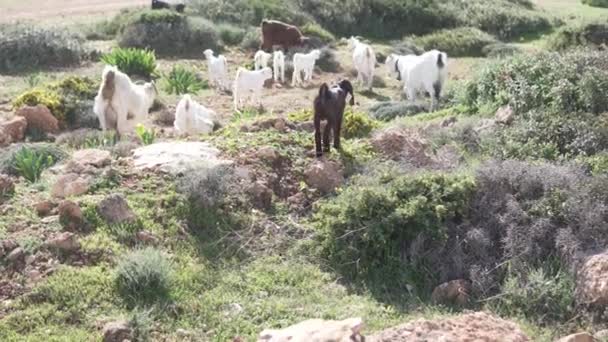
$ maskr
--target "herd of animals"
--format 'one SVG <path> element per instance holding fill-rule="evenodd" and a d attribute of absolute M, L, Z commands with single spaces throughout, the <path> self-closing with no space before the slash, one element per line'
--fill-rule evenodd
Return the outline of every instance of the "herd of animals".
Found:
<path fill-rule="evenodd" d="M 254 58 L 254 70 L 238 67 L 234 80 L 230 82 L 227 59 L 222 55 L 215 56 L 214 52 L 208 48 L 203 53 L 207 62 L 209 83 L 220 90 L 231 90 L 234 102 L 234 108 L 237 113 L 244 100 L 249 99 L 257 104 L 261 103 L 262 91 L 266 82 L 272 79 L 276 82 L 285 82 L 285 62 L 287 50 L 293 47 L 306 47 L 310 41 L 297 27 L 275 20 L 263 20 L 261 25 L 262 43 Z M 101 85 L 95 100 L 94 111 L 99 119 L 102 130 L 115 130 L 119 135 L 133 132 L 136 125 L 143 122 L 153 104 L 157 92 L 154 83 L 136 84 L 126 75 L 113 66 L 106 66 L 103 71 Z M 447 54 L 434 49 L 419 55 L 406 55 L 390 54 L 386 59 L 385 64 L 391 76 L 402 82 L 404 91 L 410 101 L 415 101 L 419 92 L 427 92 L 431 98 L 431 111 L 435 109 L 447 76 Z M 330 150 L 330 134 L 333 133 L 333 148 L 340 149 L 340 132 L 347 99 L 350 95 L 350 104 L 354 106 L 354 92 L 352 83 L 345 79 L 334 85 L 322 84 L 313 103 L 316 155 L 321 156 Z M 178 134 L 193 135 L 209 133 L 213 131 L 216 113 L 193 100 L 190 95 L 184 95 L 176 107 L 174 127 Z M 371 46 L 352 36 L 348 41 L 349 47 L 352 51 L 352 60 L 357 73 L 357 83 L 371 91 L 377 62 L 376 55 Z M 320 50 L 314 49 L 307 53 L 294 53 L 293 58 L 293 72 L 291 86 L 295 87 L 311 80 L 316 62 L 321 56 Z M 152 0 L 152 9 L 172 8 L 170 4 L 157 0 Z M 176 11 L 182 12 L 185 8 L 183 4 L 173 6 Z M 327 123 L 321 138 L 321 123 L 324 119 Z M 272 57 L 272 69 L 267 65 Z"/>

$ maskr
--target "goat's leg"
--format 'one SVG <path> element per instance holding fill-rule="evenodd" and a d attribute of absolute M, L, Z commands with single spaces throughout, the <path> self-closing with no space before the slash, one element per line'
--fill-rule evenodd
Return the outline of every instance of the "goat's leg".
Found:
<path fill-rule="evenodd" d="M 334 142 L 334 148 L 338 151 L 341 147 L 340 139 L 341 131 L 342 120 L 342 116 L 339 116 L 333 126 Z"/>
<path fill-rule="evenodd" d="M 236 88 L 235 86 L 233 95 L 234 99 L 234 110 L 237 112 L 239 112 L 239 97 L 237 87 Z"/>
<path fill-rule="evenodd" d="M 291 86 L 294 87 L 295 87 L 297 78 L 297 74 L 300 72 L 296 69 L 294 69 L 292 76 L 292 81 Z"/>
<path fill-rule="evenodd" d="M 333 120 L 327 120 L 327 123 L 324 129 L 323 134 L 323 151 L 325 152 L 329 152 L 330 150 L 330 131 L 334 124 Z"/>
<path fill-rule="evenodd" d="M 321 157 L 323 155 L 321 143 L 321 135 L 320 120 L 319 115 L 315 114 L 314 122 L 315 134 L 315 145 L 316 155 L 317 157 Z"/>

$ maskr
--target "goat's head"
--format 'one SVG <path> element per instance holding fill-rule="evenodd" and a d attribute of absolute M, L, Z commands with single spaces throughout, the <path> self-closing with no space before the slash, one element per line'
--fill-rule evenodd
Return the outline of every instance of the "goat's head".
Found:
<path fill-rule="evenodd" d="M 399 57 L 399 56 L 393 53 L 386 58 L 385 64 L 387 69 L 389 73 L 389 75 L 392 75 L 397 74 L 398 77 L 399 70 L 397 64 Z"/>
<path fill-rule="evenodd" d="M 315 60 L 320 58 L 321 54 L 321 51 L 317 49 L 316 49 L 312 51 L 311 50 L 311 54 Z"/>
<path fill-rule="evenodd" d="M 348 47 L 351 49 L 353 49 L 356 45 L 360 43 L 359 39 L 353 36 L 351 36 L 348 40 Z"/>
<path fill-rule="evenodd" d="M 152 82 L 148 82 L 143 85 L 144 92 L 146 96 L 146 99 L 145 99 L 148 104 L 148 108 L 151 107 L 155 99 L 158 92 L 156 85 L 154 81 L 150 81 Z"/>
<path fill-rule="evenodd" d="M 205 49 L 203 53 L 206 58 L 206 59 L 210 59 L 214 54 L 213 50 L 209 49 Z"/>
<path fill-rule="evenodd" d="M 269 67 L 265 67 L 260 70 L 260 71 L 263 76 L 264 80 L 270 79 L 273 77 L 273 73 L 271 68 Z"/>
<path fill-rule="evenodd" d="M 345 92 L 345 96 L 349 94 L 351 95 L 351 98 L 349 102 L 352 107 L 355 104 L 354 89 L 352 85 L 347 79 L 340 81 L 338 84 L 341 89 Z"/>

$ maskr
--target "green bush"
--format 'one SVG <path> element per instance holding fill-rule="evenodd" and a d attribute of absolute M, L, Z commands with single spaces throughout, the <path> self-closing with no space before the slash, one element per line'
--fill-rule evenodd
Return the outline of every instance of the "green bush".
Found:
<path fill-rule="evenodd" d="M 27 147 L 23 147 L 14 154 L 14 168 L 17 173 L 31 183 L 37 182 L 45 169 L 55 164 L 56 161 L 51 154 L 44 151 L 34 150 Z"/>
<path fill-rule="evenodd" d="M 13 102 L 12 105 L 15 110 L 25 106 L 35 106 L 39 104 L 47 107 L 58 120 L 65 120 L 65 112 L 61 97 L 57 92 L 46 89 L 35 88 L 27 91 L 18 96 Z"/>
<path fill-rule="evenodd" d="M 248 31 L 240 27 L 225 23 L 218 26 L 219 35 L 222 41 L 225 45 L 232 46 L 238 46 L 243 40 L 247 32 Z"/>
<path fill-rule="evenodd" d="M 3 173 L 16 176 L 20 174 L 18 163 L 18 156 L 21 150 L 25 149 L 37 156 L 42 156 L 41 159 L 46 160 L 50 156 L 54 163 L 62 160 L 67 157 L 68 154 L 54 144 L 40 143 L 34 144 L 14 144 L 4 149 L 0 150 L 0 173 Z"/>
<path fill-rule="evenodd" d="M 193 0 L 192 6 L 198 14 L 205 17 L 214 22 L 226 22 L 238 24 L 245 26 L 252 26 L 259 27 L 263 19 L 273 19 L 296 25 L 302 25 L 311 20 L 309 16 L 299 10 L 294 1 L 274 0 Z"/>
<path fill-rule="evenodd" d="M 510 57 L 519 53 L 522 51 L 520 48 L 515 45 L 511 44 L 499 43 L 490 44 L 485 46 L 482 50 L 482 54 L 488 57 L 493 58 L 499 58 Z"/>
<path fill-rule="evenodd" d="M 588 46 L 589 47 L 597 47 L 608 43 L 608 24 L 600 21 L 596 21 L 592 22 L 580 22 L 560 27 L 550 38 L 548 43 L 549 47 L 555 50 L 563 50 Z"/>
<path fill-rule="evenodd" d="M 591 6 L 595 7 L 599 7 L 608 8 L 608 0 L 581 0 L 581 3 Z"/>
<path fill-rule="evenodd" d="M 240 44 L 241 48 L 251 50 L 256 50 L 260 48 L 261 44 L 261 33 L 259 29 L 253 28 L 249 30 L 248 30 Z"/>
<path fill-rule="evenodd" d="M 426 274 L 422 279 L 418 279 L 417 271 L 424 265 L 411 265 L 402 256 L 413 248 L 416 240 L 423 236 L 428 243 L 445 241 L 447 232 L 445 221 L 465 215 L 474 187 L 473 179 L 467 176 L 436 174 L 393 176 L 390 172 L 366 177 L 357 177 L 335 198 L 322 201 L 316 205 L 312 221 L 321 234 L 321 247 L 324 254 L 340 272 L 349 279 L 383 274 L 386 281 L 392 280 L 420 286 L 429 285 L 429 278 Z"/>
<path fill-rule="evenodd" d="M 150 129 L 146 129 L 142 124 L 138 124 L 135 130 L 136 134 L 140 140 L 143 145 L 149 145 L 153 143 L 154 143 L 156 136 L 156 132 L 154 128 Z"/>
<path fill-rule="evenodd" d="M 300 29 L 305 36 L 317 38 L 323 43 L 328 44 L 336 40 L 335 36 L 316 23 L 307 23 Z"/>
<path fill-rule="evenodd" d="M 186 94 L 196 94 L 201 90 L 208 87 L 206 82 L 198 78 L 195 72 L 186 68 L 181 65 L 174 65 L 171 71 L 164 78 L 164 88 L 167 93 L 179 95 Z"/>
<path fill-rule="evenodd" d="M 424 112 L 426 112 L 426 108 L 422 106 L 410 103 L 406 101 L 399 102 L 389 101 L 379 102 L 371 106 L 369 110 L 370 115 L 374 118 L 378 120 L 385 121 L 389 121 L 394 119 L 398 117 L 415 115 Z"/>
<path fill-rule="evenodd" d="M 423 36 L 417 37 L 413 40 L 416 44 L 421 46 L 426 50 L 436 49 L 447 53 L 451 57 L 464 57 L 462 56 L 478 57 L 484 55 L 483 50 L 488 45 L 497 43 L 497 40 L 492 36 L 478 29 L 469 27 L 463 27 L 461 28 L 442 30 Z"/>
<path fill-rule="evenodd" d="M 215 26 L 210 22 L 204 19 L 196 17 L 188 17 L 170 10 L 146 10 L 133 14 L 124 25 L 119 34 L 117 39 L 120 47 L 129 47 L 154 50 L 157 55 L 164 56 L 178 56 L 183 57 L 200 56 L 200 52 L 208 48 L 218 51 L 221 47 L 219 34 Z"/>
<path fill-rule="evenodd" d="M 352 108 L 348 108 L 344 113 L 344 119 L 342 127 L 342 131 L 343 137 L 347 139 L 354 138 L 360 138 L 368 136 L 372 130 L 378 127 L 378 123 L 373 119 L 369 118 L 367 114 L 359 112 L 354 112 Z"/>
<path fill-rule="evenodd" d="M 130 76 L 139 76 L 149 80 L 156 75 L 156 57 L 153 51 L 131 48 L 114 48 L 111 52 L 101 56 L 100 60 L 107 65 L 111 65 L 115 66 L 124 73 Z"/>
<path fill-rule="evenodd" d="M 169 261 L 161 252 L 153 248 L 149 247 L 144 249 L 134 251 L 126 255 L 117 265 L 116 270 L 115 283 L 120 294 L 132 304 L 149 304 L 161 300 L 168 299 L 171 285 L 171 265 Z"/>
<path fill-rule="evenodd" d="M 57 67 L 65 67 L 77 65 L 85 58 L 85 50 L 82 44 L 82 39 L 78 36 L 62 30 L 33 27 L 19 24 L 11 25 L 6 24 L 4 25 L 0 24 L 0 73 L 12 73 L 35 69 Z"/>

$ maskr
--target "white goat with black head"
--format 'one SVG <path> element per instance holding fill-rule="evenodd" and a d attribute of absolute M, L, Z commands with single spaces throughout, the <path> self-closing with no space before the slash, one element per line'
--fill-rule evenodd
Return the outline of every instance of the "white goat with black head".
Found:
<path fill-rule="evenodd" d="M 349 46 L 353 51 L 352 57 L 354 66 L 357 72 L 357 82 L 369 90 L 372 90 L 376 58 L 375 54 L 371 46 L 363 43 L 358 39 L 352 36 L 348 41 L 349 42 Z"/>
<path fill-rule="evenodd" d="M 407 95 L 408 99 L 413 102 L 416 100 L 418 92 L 423 91 L 428 92 L 432 99 L 430 111 L 435 110 L 447 78 L 447 67 L 448 57 L 446 53 L 436 50 L 431 50 L 419 56 L 411 55 L 401 56 L 393 54 L 388 56 L 386 62 L 387 66 L 392 73 L 397 75 L 397 79 L 402 81 L 404 85 L 404 91 Z"/>
<path fill-rule="evenodd" d="M 226 58 L 222 55 L 215 57 L 214 52 L 210 49 L 206 49 L 203 53 L 207 61 L 209 79 L 210 83 L 217 87 L 221 90 L 225 90 L 229 89 L 230 85 L 228 74 L 228 69 L 227 62 Z"/>
<path fill-rule="evenodd" d="M 94 112 L 98 117 L 102 130 L 116 130 L 119 135 L 130 133 L 134 131 L 136 125 L 143 122 L 146 118 L 150 108 L 152 107 L 156 94 L 156 89 L 153 82 L 145 83 L 141 85 L 133 83 L 127 75 L 121 72 L 114 66 L 106 66 L 103 71 L 102 76 L 102 81 L 97 95 L 94 102 Z"/>
<path fill-rule="evenodd" d="M 306 54 L 300 53 L 295 53 L 293 57 L 293 66 L 294 68 L 292 78 L 292 86 L 295 86 L 301 84 L 305 81 L 310 81 L 312 78 L 312 76 L 316 62 L 320 58 L 321 52 L 315 49 L 310 52 Z M 302 79 L 302 72 L 304 73 L 304 77 Z"/>

